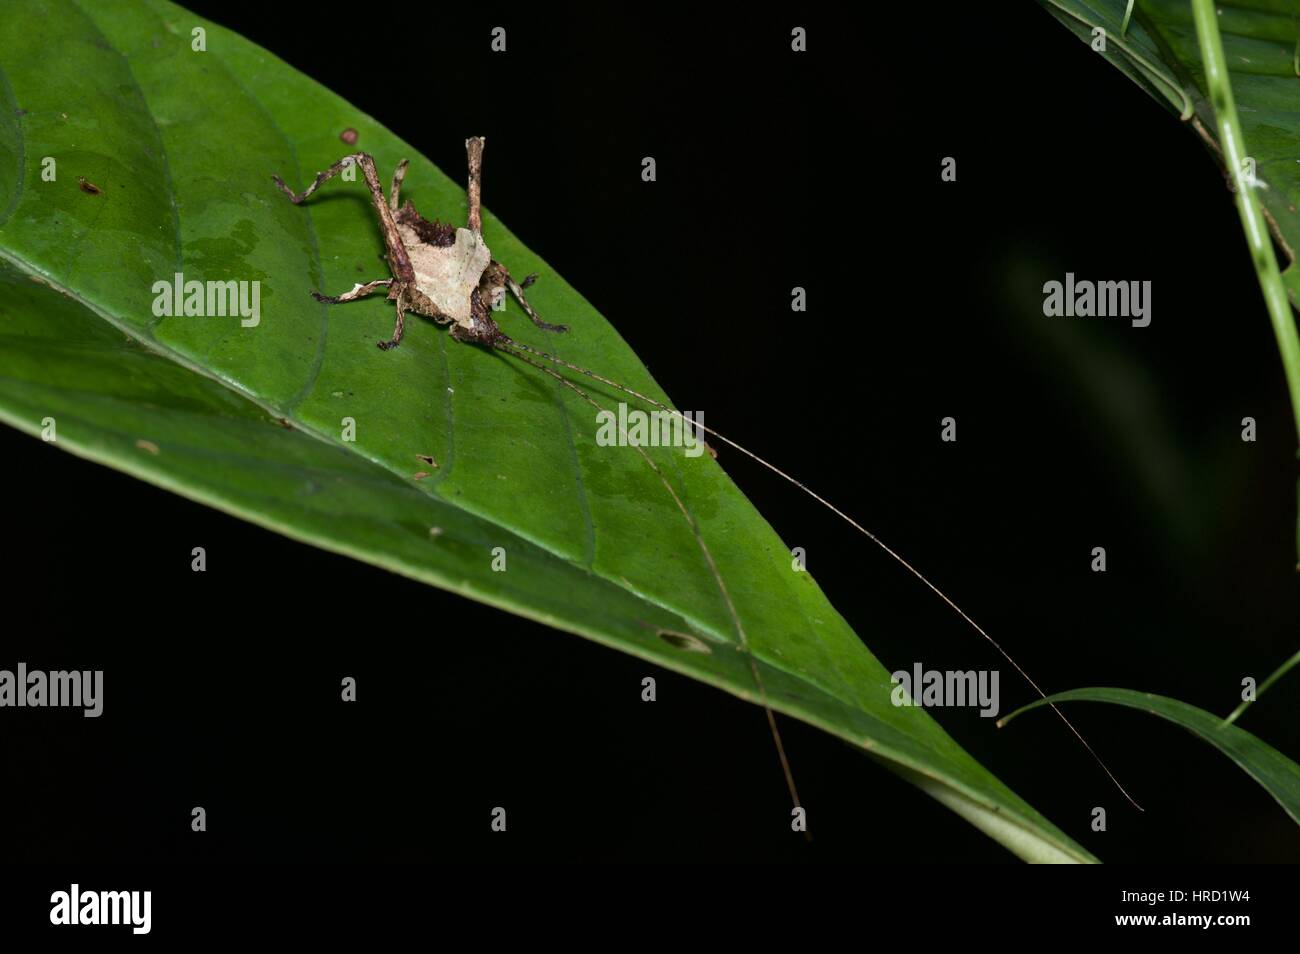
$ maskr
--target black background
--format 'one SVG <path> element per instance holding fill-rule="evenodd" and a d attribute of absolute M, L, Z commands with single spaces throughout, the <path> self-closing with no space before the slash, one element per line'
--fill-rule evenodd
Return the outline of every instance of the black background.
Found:
<path fill-rule="evenodd" d="M 1114 685 L 1158 692 L 1222 713 L 1234 707 L 1242 676 L 1261 678 L 1296 648 L 1295 435 L 1275 346 L 1224 178 L 1190 131 L 1030 2 L 953 10 L 919 24 L 907 5 L 873 4 L 869 25 L 818 12 L 671 13 L 655 6 L 594 14 L 420 5 L 409 10 L 191 3 L 191 8 L 250 37 L 379 119 L 447 171 L 462 175 L 465 136 L 487 135 L 484 202 L 618 327 L 676 402 L 797 474 L 896 546 L 1001 641 L 1045 689 Z M 8 855 L 15 860 L 768 860 L 1009 861 L 1011 854 L 854 749 L 788 718 L 780 722 L 815 840 L 789 832 L 789 802 L 761 710 L 615 652 L 276 536 L 5 430 L 9 618 L 3 664 L 106 669 L 105 716 L 11 709 L 3 736 Z M 1172 725 L 1130 710 L 1086 705 L 1071 714 L 1147 812 L 1132 811 L 1058 721 L 1041 712 L 1001 731 L 969 709 L 936 713 L 955 739 L 1027 800 L 1105 861 L 1298 861 L 1300 836 L 1279 806 L 1235 765 Z M 888 668 L 1001 669 L 1004 711 L 1032 697 L 974 632 L 880 552 L 760 468 L 725 452 L 720 461 L 787 542 L 807 548 L 810 569 L 835 605 Z M 1153 325 L 1042 318 L 1041 283 L 1069 270 L 1082 278 L 1152 281 Z M 1300 756 L 1293 687 L 1281 683 L 1241 723 L 1293 757 Z M 809 53 L 789 52 L 790 26 L 808 27 Z M 341 676 L 358 678 L 359 702 L 339 703 Z M 508 834 L 488 831 L 494 805 L 509 809 Z M 808 288 L 809 312 L 790 314 L 793 285 Z M 1107 547 L 1109 572 L 1089 572 L 1091 547 Z M 659 702 L 640 702 L 640 678 L 659 679 Z M 958 443 L 939 442 L 939 420 L 957 417 Z M 1258 418 L 1258 443 L 1239 441 L 1242 416 Z M 507 27 L 508 53 L 490 53 L 490 29 Z M 191 547 L 207 547 L 208 572 L 190 572 Z M 209 831 L 189 831 L 193 805 L 207 808 Z M 1108 832 L 1089 830 L 1094 805 L 1108 809 Z M 957 158 L 957 182 L 939 181 L 942 157 Z M 657 158 L 658 182 L 640 181 L 644 155 Z"/>

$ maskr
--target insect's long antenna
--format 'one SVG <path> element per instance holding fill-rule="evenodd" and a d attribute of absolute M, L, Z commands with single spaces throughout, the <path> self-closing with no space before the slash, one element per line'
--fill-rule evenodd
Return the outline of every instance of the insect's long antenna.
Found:
<path fill-rule="evenodd" d="M 1000 645 L 950 598 L 902 556 L 850 516 L 800 481 L 748 449 L 699 421 L 691 421 L 674 408 L 595 372 L 568 362 L 557 356 L 530 347 L 503 336 L 494 346 L 509 352 L 535 366 L 540 366 L 520 352 L 525 352 L 584 375 L 632 396 L 656 408 L 679 417 L 755 461 L 801 490 L 873 542 L 942 600 L 991 645 L 1024 679 L 1045 700 L 1046 694 Z M 1055 703 L 1048 702 L 1050 706 L 1097 763 L 1128 802 L 1139 811 L 1144 811 L 1125 789 L 1096 752 Z"/>
<path fill-rule="evenodd" d="M 772 708 L 769 703 L 766 690 L 755 659 L 749 648 L 748 641 L 709 550 L 699 538 L 701 548 L 714 573 L 737 626 L 738 633 L 766 716 L 793 805 L 796 809 L 801 805 L 794 779 Z M 513 348 L 522 349 L 543 357 L 558 359 L 518 344 L 504 337 L 495 343 L 494 347 L 509 351 L 520 360 L 542 371 L 576 393 L 599 411 L 606 410 L 584 390 L 549 367 L 531 359 Z M 677 493 L 650 457 L 637 444 L 631 444 L 660 478 L 689 523 L 694 527 L 695 520 L 686 509 Z M 811 841 L 811 835 L 805 827 L 804 834 L 806 839 Z"/>

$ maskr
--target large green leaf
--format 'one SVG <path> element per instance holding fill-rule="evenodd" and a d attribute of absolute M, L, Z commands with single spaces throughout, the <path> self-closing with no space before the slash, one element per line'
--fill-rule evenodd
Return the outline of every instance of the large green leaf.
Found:
<path fill-rule="evenodd" d="M 1179 725 L 1223 752 L 1267 790 L 1296 822 L 1300 824 L 1300 766 L 1252 734 L 1209 712 L 1171 698 L 1132 690 L 1113 688 L 1084 688 L 1055 694 L 1021 708 L 1000 720 L 999 725 L 1005 725 L 1020 714 L 1047 704 L 1077 701 L 1106 702 L 1144 711 Z"/>
<path fill-rule="evenodd" d="M 385 276 L 379 235 L 362 186 L 336 181 L 303 207 L 291 205 L 270 183 L 273 172 L 299 187 L 342 154 L 339 131 L 352 126 L 385 174 L 404 156 L 412 160 L 404 192 L 424 213 L 463 222 L 466 196 L 459 185 L 370 118 L 256 46 L 165 2 L 81 6 L 66 0 L 10 0 L 0 38 L 0 418 L 32 434 L 53 417 L 59 446 L 282 533 L 618 648 L 758 702 L 745 636 L 773 708 L 825 729 L 874 755 L 1027 860 L 1095 860 L 968 756 L 922 709 L 892 706 L 890 677 L 805 573 L 793 573 L 788 550 L 711 458 L 651 449 L 662 478 L 630 449 L 597 446 L 594 410 L 558 383 L 501 355 L 458 344 L 429 322 L 413 323 L 401 348 L 383 353 L 374 344 L 391 331 L 392 307 L 378 297 L 333 310 L 308 296 Z M 515 274 L 541 273 L 529 296 L 543 315 L 562 316 L 572 332 L 544 338 L 514 309 L 502 318 L 511 335 L 667 400 L 610 324 L 488 212 L 483 229 L 490 248 Z M 261 281 L 261 324 L 245 329 L 236 318 L 154 317 L 152 285 L 178 272 L 187 279 Z M 206 52 L 191 50 L 191 30 L 206 28 Z M 507 550 L 507 572 L 491 570 L 494 547 Z M 42 180 L 42 158 L 57 160 L 57 180 Z M 341 440 L 343 418 L 355 420 L 355 442 Z M 99 195 L 79 189 L 78 175 L 99 187 Z"/>

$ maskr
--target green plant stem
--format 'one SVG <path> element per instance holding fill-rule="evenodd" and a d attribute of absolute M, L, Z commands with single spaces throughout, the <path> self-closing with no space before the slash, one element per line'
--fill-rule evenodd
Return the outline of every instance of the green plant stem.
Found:
<path fill-rule="evenodd" d="M 1297 431 L 1300 439 L 1300 340 L 1263 215 L 1255 191 L 1255 178 L 1247 173 L 1248 157 L 1236 110 L 1213 0 L 1191 0 L 1209 97 L 1214 109 L 1216 124 L 1225 161 L 1234 181 L 1238 209 L 1284 365 Z"/>
<path fill-rule="evenodd" d="M 1255 694 L 1255 699 L 1245 700 L 1222 722 L 1225 726 L 1234 723 L 1237 719 L 1252 703 L 1260 698 L 1266 690 L 1300 662 L 1300 651 L 1299 651 L 1280 666 L 1260 685 Z"/>

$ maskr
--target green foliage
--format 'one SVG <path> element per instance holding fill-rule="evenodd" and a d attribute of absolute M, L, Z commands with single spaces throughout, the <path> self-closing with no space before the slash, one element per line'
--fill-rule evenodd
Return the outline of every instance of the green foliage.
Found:
<path fill-rule="evenodd" d="M 593 408 L 553 380 L 503 355 L 456 343 L 433 324 L 412 319 L 400 349 L 382 353 L 374 344 L 392 331 L 393 307 L 379 296 L 335 308 L 313 301 L 311 289 L 336 294 L 386 274 L 373 212 L 362 184 L 333 181 L 299 208 L 271 185 L 277 172 L 296 188 L 348 151 L 339 134 L 350 127 L 386 176 L 401 157 L 412 159 L 403 194 L 428 216 L 464 222 L 462 187 L 373 120 L 255 45 L 161 0 L 108 6 L 17 0 L 6 5 L 0 52 L 0 420 L 34 434 L 52 417 L 59 446 L 281 533 L 583 636 L 758 702 L 751 655 L 773 708 L 829 731 L 878 758 L 1027 860 L 1094 861 L 962 750 L 923 709 L 892 706 L 890 676 L 826 599 L 810 575 L 792 570 L 789 550 L 711 458 L 649 448 L 662 477 L 630 448 L 598 446 Z M 516 274 L 541 273 L 529 296 L 541 314 L 572 327 L 565 337 L 544 336 L 513 306 L 499 319 L 511 335 L 667 401 L 636 356 L 591 306 L 487 211 L 483 231 L 493 254 Z M 156 316 L 154 284 L 178 274 L 191 281 L 260 281 L 260 321 L 245 328 L 238 317 Z M 524 169 L 524 160 L 487 151 L 484 194 L 491 202 L 493 177 Z M 41 179 L 43 156 L 57 160 L 57 179 Z M 492 570 L 492 550 L 504 547 L 507 571 Z M 411 629 L 410 639 L 439 639 L 436 629 Z M 204 52 L 193 49 L 195 28 L 206 30 Z M 344 440 L 345 418 L 355 423 L 355 440 Z M 618 398 L 590 389 L 607 406 Z"/>

